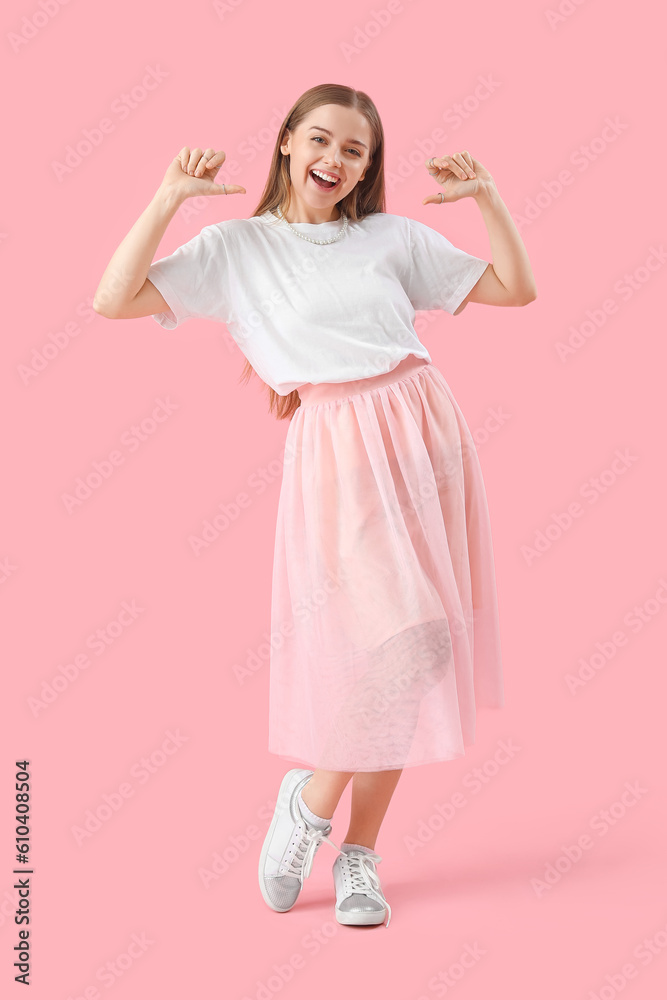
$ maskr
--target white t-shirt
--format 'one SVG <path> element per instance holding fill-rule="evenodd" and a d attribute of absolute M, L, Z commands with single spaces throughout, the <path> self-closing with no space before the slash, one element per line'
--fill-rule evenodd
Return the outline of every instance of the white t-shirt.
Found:
<path fill-rule="evenodd" d="M 391 371 L 409 354 L 432 361 L 414 328 L 415 310 L 441 309 L 452 315 L 490 263 L 457 248 L 437 231 L 416 220 L 390 213 L 374 213 L 357 222 L 348 221 L 348 230 L 338 242 L 317 246 L 297 237 L 278 216 L 268 212 L 246 219 L 229 219 L 207 226 L 187 243 L 150 266 L 147 277 L 161 293 L 170 309 L 153 317 L 164 329 L 172 330 L 189 317 L 209 318 L 226 324 L 230 334 L 261 379 L 283 396 L 304 384 L 356 380 Z M 338 220 L 319 224 L 293 223 L 296 230 L 320 240 L 336 235 L 342 223 Z"/>

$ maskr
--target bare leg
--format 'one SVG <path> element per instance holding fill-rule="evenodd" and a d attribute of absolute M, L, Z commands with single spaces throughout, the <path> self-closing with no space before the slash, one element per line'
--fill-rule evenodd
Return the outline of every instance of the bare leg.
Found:
<path fill-rule="evenodd" d="M 353 776 L 354 772 L 331 771 L 324 770 L 317 768 L 302 790 L 302 798 L 310 810 L 324 819 L 331 819 L 342 794 L 349 781 Z"/>
<path fill-rule="evenodd" d="M 343 842 L 357 844 L 375 850 L 377 836 L 392 796 L 403 769 L 374 772 L 356 772 L 353 779 L 350 824 Z"/>

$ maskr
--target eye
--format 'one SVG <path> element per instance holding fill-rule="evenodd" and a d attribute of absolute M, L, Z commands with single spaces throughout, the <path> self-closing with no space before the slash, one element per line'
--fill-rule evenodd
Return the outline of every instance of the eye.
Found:
<path fill-rule="evenodd" d="M 355 153 L 357 157 L 361 157 L 361 153 L 355 148 L 350 148 L 346 151 Z M 323 142 L 327 141 L 321 136 L 315 136 L 311 137 L 313 141 L 317 142 L 320 138 Z"/>

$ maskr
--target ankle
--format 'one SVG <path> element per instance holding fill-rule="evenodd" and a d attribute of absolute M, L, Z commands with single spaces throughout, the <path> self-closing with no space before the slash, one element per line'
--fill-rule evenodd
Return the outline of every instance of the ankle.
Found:
<path fill-rule="evenodd" d="M 328 805 L 317 796 L 312 797 L 312 790 L 307 789 L 307 783 L 300 791 L 299 796 L 302 803 L 313 813 L 317 816 L 331 821 L 333 815 L 333 811 L 326 807 Z"/>
<path fill-rule="evenodd" d="M 313 825 L 322 828 L 327 828 L 331 821 L 331 817 L 322 817 L 308 806 L 303 797 L 302 792 L 299 792 L 297 799 L 299 810 L 304 818 Z"/>
<path fill-rule="evenodd" d="M 342 842 L 340 849 L 346 853 L 352 850 L 359 850 L 363 853 L 375 853 L 375 848 L 367 846 L 362 843 L 347 840 Z"/>
<path fill-rule="evenodd" d="M 371 851 L 375 851 L 376 838 L 360 836 L 355 836 L 349 832 L 342 844 L 363 846 L 364 847 Z"/>

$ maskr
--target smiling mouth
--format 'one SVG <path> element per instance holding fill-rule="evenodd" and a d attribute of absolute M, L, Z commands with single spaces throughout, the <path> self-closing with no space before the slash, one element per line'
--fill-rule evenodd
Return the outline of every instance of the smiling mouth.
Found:
<path fill-rule="evenodd" d="M 316 185 L 323 190 L 332 190 L 341 184 L 341 179 L 339 178 L 334 182 L 327 181 L 317 175 L 310 169 L 309 175 Z"/>

